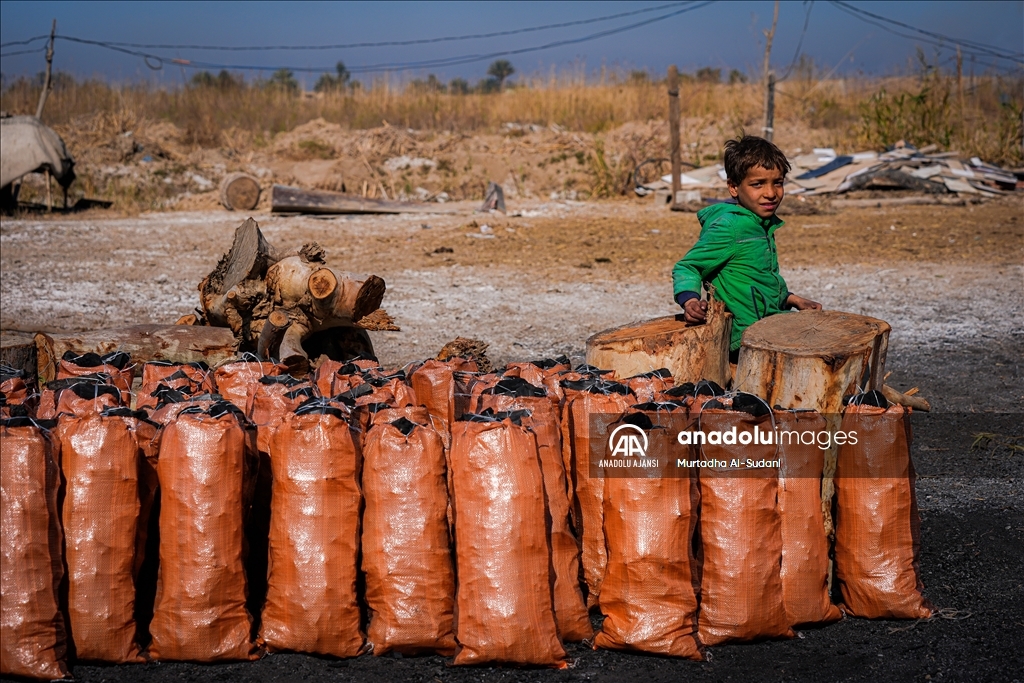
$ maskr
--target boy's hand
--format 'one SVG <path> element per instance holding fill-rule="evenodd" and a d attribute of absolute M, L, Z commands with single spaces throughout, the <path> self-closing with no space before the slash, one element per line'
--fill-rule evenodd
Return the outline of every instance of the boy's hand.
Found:
<path fill-rule="evenodd" d="M 684 322 L 691 324 L 697 324 L 706 322 L 706 313 L 708 306 L 707 301 L 703 301 L 695 298 L 687 300 L 684 306 Z"/>
<path fill-rule="evenodd" d="M 822 310 L 822 305 L 815 301 L 790 293 L 785 302 L 785 306 L 794 308 L 798 310 Z"/>

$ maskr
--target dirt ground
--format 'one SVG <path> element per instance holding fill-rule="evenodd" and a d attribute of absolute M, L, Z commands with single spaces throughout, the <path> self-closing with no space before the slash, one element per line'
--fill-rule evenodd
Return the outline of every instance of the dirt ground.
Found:
<path fill-rule="evenodd" d="M 928 597 L 946 612 L 929 622 L 903 623 L 849 619 L 828 628 L 806 630 L 795 640 L 713 648 L 713 660 L 699 664 L 571 647 L 574 667 L 558 672 L 490 668 L 459 670 L 441 658 L 328 660 L 295 655 L 274 655 L 252 664 L 205 667 L 178 663 L 131 667 L 75 667 L 75 677 L 85 681 L 243 680 L 434 681 L 743 680 L 1018 680 L 1024 670 L 1024 514 L 1021 503 L 1024 455 L 990 441 L 972 449 L 976 433 L 1021 436 L 1024 410 L 1024 211 L 1018 198 L 973 205 L 851 209 L 821 215 L 791 216 L 777 235 L 782 270 L 791 290 L 822 302 L 825 307 L 873 315 L 892 324 L 889 359 L 890 384 L 903 389 L 917 385 L 935 412 L 915 415 L 914 454 L 923 522 L 921 567 Z M 389 287 L 384 303 L 403 331 L 371 334 L 382 363 L 392 367 L 432 355 L 456 334 L 488 341 L 496 364 L 565 353 L 579 361 L 588 335 L 615 325 L 672 313 L 670 268 L 698 236 L 694 214 L 674 213 L 635 201 L 591 202 L 524 200 L 509 203 L 510 215 L 473 213 L 470 203 L 448 203 L 453 214 L 313 218 L 254 215 L 271 243 L 286 249 L 314 240 L 325 247 L 332 267 L 384 277 Z M 74 216 L 31 216 L 0 221 L 0 326 L 5 330 L 80 330 L 147 322 L 171 322 L 197 305 L 196 285 L 230 244 L 233 231 L 246 216 L 216 210 L 112 218 L 99 211 Z"/>

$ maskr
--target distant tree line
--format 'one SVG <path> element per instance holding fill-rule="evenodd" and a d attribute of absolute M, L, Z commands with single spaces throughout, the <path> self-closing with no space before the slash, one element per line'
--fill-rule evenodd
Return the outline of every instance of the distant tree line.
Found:
<path fill-rule="evenodd" d="M 517 71 L 508 60 L 496 60 L 487 68 L 487 77 L 480 79 L 474 84 L 459 76 L 445 83 L 431 73 L 424 79 L 415 79 L 409 82 L 408 87 L 415 92 L 434 93 L 445 93 L 456 95 L 499 93 L 516 86 L 508 80 Z M 190 87 L 227 91 L 238 90 L 250 87 L 241 74 L 222 70 L 215 74 L 208 71 L 198 71 L 187 81 Z M 344 62 L 338 61 L 333 72 L 320 75 L 313 88 L 317 93 L 338 93 L 357 90 L 362 87 L 360 81 L 353 79 Z M 293 94 L 301 92 L 301 85 L 291 70 L 282 69 L 274 72 L 266 79 L 257 79 L 251 86 Z M 692 73 L 681 73 L 680 78 L 684 81 L 704 83 L 720 83 L 723 79 L 721 68 L 703 67 Z M 627 83 L 639 85 L 661 81 L 645 70 L 634 70 L 627 76 Z M 58 71 L 53 74 L 52 82 L 55 90 L 60 90 L 76 83 L 75 78 L 70 74 Z M 730 84 L 746 83 L 749 78 L 742 72 L 732 68 L 724 79 Z M 41 72 L 28 80 L 37 87 L 42 87 L 45 75 Z M 4 88 L 12 85 L 5 74 L 1 82 Z"/>
<path fill-rule="evenodd" d="M 517 71 L 508 60 L 497 60 L 488 67 L 487 78 L 480 79 L 475 85 L 463 78 L 455 78 L 445 84 L 436 75 L 430 74 L 424 79 L 414 79 L 408 84 L 411 89 L 418 92 L 448 93 L 458 95 L 474 93 L 488 94 L 501 92 L 514 86 L 508 79 Z M 337 93 L 359 89 L 362 83 L 353 79 L 344 62 L 338 61 L 334 73 L 321 74 L 313 88 L 317 93 Z M 205 70 L 194 74 L 189 83 L 191 87 L 227 90 L 246 86 L 242 77 L 223 70 L 215 75 Z M 302 89 L 292 70 L 282 69 L 274 72 L 267 80 L 258 80 L 254 86 L 296 94 Z"/>
<path fill-rule="evenodd" d="M 722 83 L 722 68 L 703 67 L 692 73 L 680 73 L 679 77 L 683 82 Z M 653 79 L 647 70 L 634 70 L 629 73 L 628 82 L 634 84 L 642 84 L 658 82 L 663 79 Z M 748 82 L 748 77 L 742 72 L 736 69 L 731 69 L 726 78 L 727 82 L 731 85 Z"/>

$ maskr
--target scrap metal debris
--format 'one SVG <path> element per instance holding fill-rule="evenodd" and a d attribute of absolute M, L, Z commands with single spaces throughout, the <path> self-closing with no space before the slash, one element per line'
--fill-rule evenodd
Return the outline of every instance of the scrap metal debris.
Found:
<path fill-rule="evenodd" d="M 920 149 L 902 142 L 883 153 L 869 151 L 838 155 L 833 148 L 814 148 L 810 154 L 802 154 L 789 158 L 792 169 L 786 180 L 786 194 L 806 196 L 836 195 L 859 190 L 908 190 L 919 194 L 994 197 L 1024 189 L 1024 169 L 1007 170 L 974 157 L 965 160 L 956 152 L 938 152 L 935 144 Z M 680 185 L 685 190 L 698 190 L 708 197 L 725 195 L 726 177 L 724 168 L 720 163 L 710 166 L 689 170 L 681 174 Z M 656 181 L 637 185 L 636 193 L 641 196 L 671 187 L 671 176 L 667 175 Z"/>

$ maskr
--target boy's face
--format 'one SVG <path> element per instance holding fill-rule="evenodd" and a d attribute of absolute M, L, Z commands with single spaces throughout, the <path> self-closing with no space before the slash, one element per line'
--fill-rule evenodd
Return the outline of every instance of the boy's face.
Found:
<path fill-rule="evenodd" d="M 784 196 L 784 176 L 781 170 L 771 170 L 758 166 L 750 168 L 741 183 L 736 185 L 729 181 L 728 188 L 731 195 L 739 204 L 762 218 L 769 218 L 775 213 Z"/>

